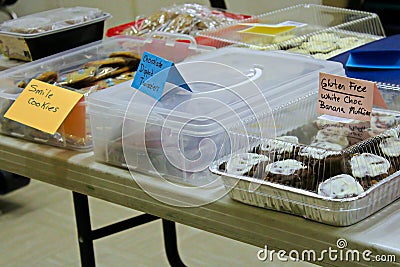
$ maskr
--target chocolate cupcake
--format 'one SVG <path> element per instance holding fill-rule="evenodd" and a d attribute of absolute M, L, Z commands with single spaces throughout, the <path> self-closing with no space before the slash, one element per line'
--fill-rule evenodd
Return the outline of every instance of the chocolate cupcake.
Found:
<path fill-rule="evenodd" d="M 225 166 L 225 170 L 228 174 L 248 176 L 250 177 L 261 178 L 259 173 L 262 173 L 262 168 L 257 168 L 261 165 L 271 162 L 268 156 L 258 154 L 254 153 L 242 153 L 238 154 L 235 154 L 230 157 Z M 219 169 L 224 168 L 222 165 Z"/>
<path fill-rule="evenodd" d="M 383 157 L 374 154 L 368 153 L 363 153 L 359 154 L 354 154 L 351 158 L 347 163 L 347 166 L 350 174 L 358 180 L 365 190 L 367 189 L 381 180 L 392 174 L 395 170 L 389 161 Z"/>
<path fill-rule="evenodd" d="M 318 189 L 318 194 L 325 197 L 340 199 L 353 197 L 358 195 L 365 191 L 357 180 L 353 177 L 347 174 L 340 174 L 330 178 L 319 184 Z"/>
<path fill-rule="evenodd" d="M 265 168 L 265 175 L 264 180 L 271 182 L 303 189 L 311 190 L 313 189 L 314 175 L 311 168 L 309 168 L 301 162 L 293 159 L 287 159 L 285 160 L 278 161 L 268 164 Z"/>
<path fill-rule="evenodd" d="M 298 138 L 295 136 L 282 136 L 275 139 L 271 139 L 259 145 L 256 150 L 256 153 L 266 155 L 273 161 L 294 158 L 297 150 L 296 150 L 298 142 Z"/>
<path fill-rule="evenodd" d="M 347 128 L 330 126 L 325 128 L 318 131 L 316 136 L 314 138 L 314 142 L 327 142 L 334 143 L 339 145 L 343 148 L 342 149 L 347 147 L 348 145 L 349 147 L 349 142 L 347 137 L 350 133 L 350 130 Z"/>
<path fill-rule="evenodd" d="M 314 172 L 319 180 L 323 180 L 327 178 L 327 177 L 331 177 L 343 172 L 343 164 L 342 147 L 338 144 L 327 142 L 314 142 L 308 146 L 304 147 L 299 151 L 298 156 L 298 160 L 314 170 Z"/>
<path fill-rule="evenodd" d="M 397 171 L 400 169 L 400 138 L 396 137 L 392 136 L 394 137 L 389 137 L 381 140 L 379 144 L 379 151 L 381 156 L 389 160 L 394 169 Z"/>

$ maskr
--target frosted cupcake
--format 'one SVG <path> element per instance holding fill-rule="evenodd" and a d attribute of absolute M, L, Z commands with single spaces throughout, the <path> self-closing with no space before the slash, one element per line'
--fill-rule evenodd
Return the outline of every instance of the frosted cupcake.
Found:
<path fill-rule="evenodd" d="M 384 139 L 380 141 L 379 146 L 380 154 L 385 158 L 389 160 L 396 171 L 400 169 L 399 167 L 400 165 L 400 138 L 396 137 L 390 137 Z"/>
<path fill-rule="evenodd" d="M 353 155 L 348 163 L 351 174 L 360 182 L 364 189 L 366 189 L 380 181 L 393 173 L 394 169 L 389 161 L 383 157 L 374 154 L 368 153 L 362 153 Z"/>
<path fill-rule="evenodd" d="M 271 162 L 268 156 L 252 153 L 241 153 L 239 154 L 235 154 L 227 161 L 226 165 L 220 166 L 220 169 L 224 169 L 227 173 L 237 175 L 242 175 L 252 177 L 258 177 L 257 173 L 257 169 L 259 164 L 265 164 Z"/>
<path fill-rule="evenodd" d="M 318 179 L 323 179 L 326 177 L 331 177 L 343 172 L 343 164 L 342 149 L 341 145 L 333 143 L 327 142 L 315 142 L 299 150 L 298 156 L 298 160 L 302 162 L 306 165 L 313 169 Z"/>
<path fill-rule="evenodd" d="M 296 146 L 298 143 L 298 138 L 295 136 L 282 136 L 275 139 L 266 140 L 268 141 L 261 143 L 256 150 L 257 153 L 269 156 L 273 160 L 281 160 L 290 158 L 294 158 L 296 151 Z"/>
<path fill-rule="evenodd" d="M 297 188 L 312 190 L 312 185 L 314 178 L 314 176 L 311 169 L 310 169 L 305 165 L 301 162 L 293 159 L 288 159 L 284 160 L 278 161 L 268 164 L 265 168 L 265 176 L 264 180 L 280 184 L 291 186 Z"/>
<path fill-rule="evenodd" d="M 357 180 L 353 177 L 349 175 L 345 174 L 340 174 L 330 178 L 319 184 L 318 189 L 318 194 L 325 197 L 336 198 L 340 199 L 353 197 L 358 195 L 365 191 Z"/>

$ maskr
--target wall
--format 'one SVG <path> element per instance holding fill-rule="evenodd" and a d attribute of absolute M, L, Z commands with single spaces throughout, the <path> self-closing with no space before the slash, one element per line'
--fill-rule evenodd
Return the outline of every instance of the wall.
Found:
<path fill-rule="evenodd" d="M 174 4 L 193 3 L 195 2 L 204 5 L 209 5 L 210 1 L 206 0 L 187 1 L 183 0 L 164 0 L 166 1 L 153 0 L 71 0 L 18 0 L 16 4 L 12 5 L 10 8 L 16 12 L 19 16 L 59 7 L 84 6 L 93 7 L 97 7 L 111 14 L 112 18 L 107 21 L 106 28 L 134 20 L 139 15 L 147 15 L 156 11 L 161 7 L 167 7 Z M 285 7 L 301 3 L 312 3 L 321 4 L 323 0 L 279 0 L 281 1 L 267 0 L 260 1 L 258 0 L 249 0 L 245 1 L 241 0 L 224 0 L 229 10 L 245 14 L 258 14 Z"/>

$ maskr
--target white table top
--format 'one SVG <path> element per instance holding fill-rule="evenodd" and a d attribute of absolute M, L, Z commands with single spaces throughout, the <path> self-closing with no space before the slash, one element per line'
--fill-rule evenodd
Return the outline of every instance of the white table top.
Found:
<path fill-rule="evenodd" d="M 216 201 L 212 201 L 208 204 L 195 207 L 180 207 L 166 204 L 155 199 L 142 190 L 133 179 L 129 171 L 95 162 L 92 151 L 82 153 L 29 142 L 15 138 L 0 135 L 0 168 L 9 171 L 28 177 L 134 209 L 240 241 L 258 246 L 263 249 L 266 245 L 269 250 L 285 250 L 287 255 L 293 250 L 297 250 L 301 254 L 305 250 L 315 250 L 318 256 L 323 250 L 338 249 L 336 243 L 339 238 L 347 240 L 347 248 L 361 252 L 369 249 L 372 253 L 370 259 L 375 260 L 374 255 L 395 255 L 397 262 L 383 263 L 359 261 L 346 261 L 344 256 L 333 261 L 335 254 L 331 257 L 327 254 L 316 264 L 338 266 L 400 266 L 400 201 L 396 201 L 379 212 L 354 225 L 346 227 L 336 227 L 326 225 L 295 216 L 242 204 L 231 199 L 226 195 Z M 134 174 L 135 178 L 152 185 L 155 190 L 165 191 L 164 185 L 158 178 L 141 174 Z M 199 196 L 191 196 L 205 202 L 212 194 L 205 192 Z M 177 192 L 170 192 L 172 197 Z"/>

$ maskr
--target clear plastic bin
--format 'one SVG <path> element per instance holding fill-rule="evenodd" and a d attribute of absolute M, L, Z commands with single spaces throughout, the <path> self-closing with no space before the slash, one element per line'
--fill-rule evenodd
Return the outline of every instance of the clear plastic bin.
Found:
<path fill-rule="evenodd" d="M 1 44 L 0 49 L 3 54 L 10 58 L 27 61 L 31 61 L 76 47 L 103 39 L 104 23 L 111 15 L 96 8 L 82 7 L 71 7 L 69 8 L 59 8 L 28 15 L 16 19 L 3 22 L 0 26 L 0 40 Z"/>
<path fill-rule="evenodd" d="M 174 62 L 178 62 L 196 54 L 205 53 L 215 49 L 178 42 L 150 39 L 146 39 L 135 37 L 114 37 L 71 50 L 15 68 L 4 71 L 0 74 L 0 133 L 9 135 L 33 141 L 66 148 L 80 150 L 88 150 L 92 148 L 92 136 L 89 118 L 86 113 L 86 100 L 79 102 L 74 108 L 61 126 L 54 135 L 43 132 L 8 119 L 4 118 L 5 113 L 29 81 L 33 78 L 79 92 L 87 96 L 96 91 L 112 87 L 124 81 L 131 81 L 140 60 L 140 55 L 145 51 L 157 54 Z"/>
<path fill-rule="evenodd" d="M 383 28 L 378 16 L 372 13 L 320 5 L 306 4 L 301 4 L 290 7 L 270 12 L 248 19 L 211 30 L 205 30 L 198 33 L 196 37 L 198 43 L 217 47 L 217 48 L 230 45 L 263 50 L 284 50 L 296 53 L 312 55 L 315 58 L 326 59 L 356 47 L 379 39 L 385 36 Z M 266 35 L 252 32 L 251 27 L 259 25 L 269 25 L 269 30 Z M 290 29 L 282 28 L 288 26 L 294 26 Z"/>
<path fill-rule="evenodd" d="M 282 106 L 272 111 L 275 124 L 270 120 L 271 114 L 264 114 L 264 118 L 252 119 L 247 120 L 245 127 L 231 127 L 229 139 L 224 141 L 223 146 L 227 143 L 234 147 L 235 153 L 223 157 L 209 166 L 212 172 L 221 175 L 231 198 L 252 205 L 298 215 L 316 221 L 338 226 L 350 225 L 364 219 L 400 197 L 399 189 L 400 169 L 400 88 L 379 88 L 390 109 L 374 108 L 370 122 L 351 120 L 339 122 L 331 117 L 322 117 L 316 113 L 318 94 L 312 93 L 293 102 Z M 267 137 L 263 132 L 273 127 L 276 129 L 276 137 Z"/>
<path fill-rule="evenodd" d="M 94 152 L 96 160 L 114 165 L 164 177 L 171 181 L 195 185 L 203 185 L 213 181 L 217 177 L 208 171 L 209 164 L 215 160 L 223 148 L 221 146 L 227 129 L 237 122 L 284 103 L 289 99 L 295 99 L 304 94 L 318 90 L 318 76 L 320 71 L 343 75 L 343 66 L 301 55 L 289 55 L 281 52 L 248 50 L 230 47 L 216 50 L 209 53 L 197 56 L 178 64 L 177 67 L 193 91 L 192 93 L 175 88 L 163 96 L 159 102 L 130 87 L 129 82 L 118 85 L 112 90 L 105 90 L 92 94 L 88 99 L 94 142 Z"/>

